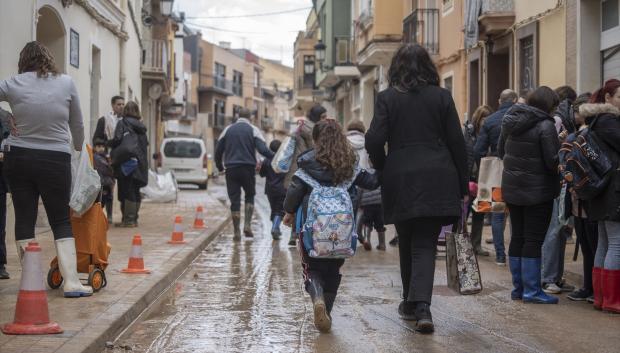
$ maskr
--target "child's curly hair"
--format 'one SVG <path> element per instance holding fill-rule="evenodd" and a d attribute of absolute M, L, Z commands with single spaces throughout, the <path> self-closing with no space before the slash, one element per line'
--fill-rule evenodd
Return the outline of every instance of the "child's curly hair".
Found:
<path fill-rule="evenodd" d="M 329 168 L 333 173 L 333 184 L 340 184 L 352 178 L 356 161 L 356 155 L 344 134 L 341 126 L 334 119 L 329 119 L 318 122 L 315 126 L 312 134 L 315 145 L 316 160 L 321 164 Z"/>

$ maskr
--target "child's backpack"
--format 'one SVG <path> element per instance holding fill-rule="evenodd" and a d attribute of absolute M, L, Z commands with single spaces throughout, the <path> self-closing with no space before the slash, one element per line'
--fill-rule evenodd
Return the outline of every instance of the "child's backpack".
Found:
<path fill-rule="evenodd" d="M 303 212 L 301 206 L 297 215 L 297 227 L 302 233 L 303 245 L 311 258 L 334 259 L 352 257 L 356 252 L 357 238 L 352 201 L 348 192 L 359 170 L 354 173 L 354 177 L 349 181 L 336 186 L 326 186 L 322 185 L 300 168 L 295 174 L 312 188 L 308 202 L 306 219 L 303 221 Z"/>
<path fill-rule="evenodd" d="M 560 154 L 561 158 L 565 159 L 565 167 L 564 176 L 565 180 L 571 184 L 579 199 L 586 201 L 591 200 L 604 191 L 609 181 L 610 173 L 613 169 L 613 162 L 609 155 L 602 147 L 595 133 L 592 129 L 598 118 L 594 118 L 590 126 L 577 133 L 561 146 Z"/>

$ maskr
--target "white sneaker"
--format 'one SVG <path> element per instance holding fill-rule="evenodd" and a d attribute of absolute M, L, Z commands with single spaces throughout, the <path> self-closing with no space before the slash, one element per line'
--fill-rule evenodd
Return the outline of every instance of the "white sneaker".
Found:
<path fill-rule="evenodd" d="M 558 286 L 558 285 L 554 283 L 550 283 L 550 284 L 545 283 L 543 286 L 543 290 L 545 293 L 552 294 L 558 294 L 562 292 L 562 288 Z"/>

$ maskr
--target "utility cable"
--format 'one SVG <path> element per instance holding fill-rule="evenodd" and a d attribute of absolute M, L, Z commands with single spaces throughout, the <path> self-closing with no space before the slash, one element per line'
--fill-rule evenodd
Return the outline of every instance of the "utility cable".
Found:
<path fill-rule="evenodd" d="M 312 7 L 303 7 L 305 8 L 300 8 L 280 11 L 264 13 L 249 14 L 241 15 L 217 16 L 189 16 L 185 18 L 189 19 L 221 19 L 242 18 L 259 17 L 272 16 L 304 11 L 307 10 L 312 9 Z"/>

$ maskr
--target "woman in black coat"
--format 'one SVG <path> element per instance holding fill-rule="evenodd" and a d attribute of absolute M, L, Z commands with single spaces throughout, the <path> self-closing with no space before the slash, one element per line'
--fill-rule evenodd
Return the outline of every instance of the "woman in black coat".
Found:
<path fill-rule="evenodd" d="M 502 194 L 510 212 L 512 233 L 509 249 L 509 264 L 514 288 L 511 295 L 512 300 L 523 299 L 524 302 L 551 304 L 557 303 L 558 299 L 543 292 L 541 285 L 541 249 L 552 217 L 553 201 L 559 194 L 561 185 L 558 171 L 560 142 L 552 115 L 560 101 L 557 94 L 547 86 L 541 86 L 534 91 L 527 97 L 527 104 L 517 104 L 504 116 L 498 148 L 499 157 L 504 160 L 504 169 L 502 179 Z"/>
<path fill-rule="evenodd" d="M 389 72 L 390 87 L 378 94 L 373 121 L 366 135 L 366 148 L 375 169 L 382 172 L 382 195 L 386 224 L 395 224 L 399 237 L 400 265 L 404 299 L 399 306 L 399 313 L 404 320 L 417 320 L 416 329 L 421 332 L 429 333 L 434 330 L 430 309 L 434 277 L 436 246 L 441 227 L 456 222 L 461 215 L 464 197 L 468 194 L 468 177 L 466 149 L 458 115 L 450 92 L 438 86 L 439 82 L 437 71 L 425 49 L 419 45 L 407 44 L 400 48 L 394 57 Z M 387 155 L 385 148 L 387 142 Z"/>
<path fill-rule="evenodd" d="M 117 125 L 114 138 L 110 143 L 112 150 L 111 154 L 113 165 L 118 182 L 118 194 L 123 216 L 123 221 L 116 226 L 127 227 L 137 227 L 138 223 L 138 215 L 141 203 L 141 198 L 140 189 L 148 184 L 148 140 L 146 135 L 147 129 L 141 121 L 141 116 L 137 103 L 129 101 L 125 106 L 123 118 Z"/>

